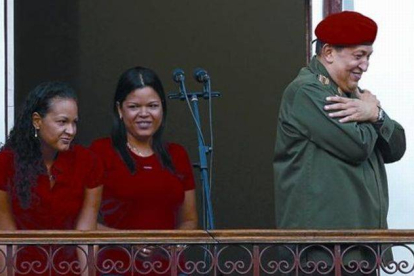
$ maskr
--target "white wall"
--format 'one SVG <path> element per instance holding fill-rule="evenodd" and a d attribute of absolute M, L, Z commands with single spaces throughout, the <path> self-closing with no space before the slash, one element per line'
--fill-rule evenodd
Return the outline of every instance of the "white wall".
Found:
<path fill-rule="evenodd" d="M 5 121 L 5 108 L 6 104 L 4 100 L 6 91 L 5 83 L 5 43 L 4 39 L 0 39 L 0 143 L 4 143 L 5 139 L 6 126 Z M 4 38 L 4 19 L 5 21 L 4 13 L 4 9 L 1 7 L 4 7 L 4 0 L 0 0 L 0 38 Z"/>
<path fill-rule="evenodd" d="M 386 112 L 394 119 L 401 123 L 405 129 L 407 142 L 407 152 L 401 161 L 387 166 L 390 196 L 389 227 L 399 229 L 414 229 L 414 99 L 414 0 L 406 0 L 391 1 L 387 0 L 360 0 L 355 2 L 355 10 L 368 16 L 378 23 L 379 28 L 369 69 L 365 76 L 361 80 L 360 85 L 376 94 Z"/>
<path fill-rule="evenodd" d="M 0 143 L 5 143 L 6 135 L 10 130 L 14 123 L 14 0 L 0 0 Z M 4 9 L 6 2 L 7 4 L 7 9 Z M 7 27 L 7 31 L 5 33 L 5 27 Z M 7 93 L 7 102 L 5 101 L 6 97 Z M 6 121 L 6 116 L 7 118 L 7 124 Z"/>

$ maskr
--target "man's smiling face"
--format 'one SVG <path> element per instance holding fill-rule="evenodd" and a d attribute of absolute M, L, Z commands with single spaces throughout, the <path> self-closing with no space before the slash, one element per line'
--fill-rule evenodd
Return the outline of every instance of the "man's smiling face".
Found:
<path fill-rule="evenodd" d="M 337 85 L 345 92 L 353 92 L 357 89 L 359 80 L 361 79 L 363 73 L 367 71 L 369 66 L 369 59 L 373 51 L 372 45 L 358 45 L 358 46 L 339 48 L 333 47 L 331 54 L 331 62 L 328 68 L 327 68 L 330 75 Z"/>

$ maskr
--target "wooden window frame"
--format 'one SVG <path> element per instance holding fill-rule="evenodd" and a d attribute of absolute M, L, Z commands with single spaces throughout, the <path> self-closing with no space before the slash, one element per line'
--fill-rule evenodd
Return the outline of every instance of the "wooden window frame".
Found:
<path fill-rule="evenodd" d="M 312 56 L 312 32 L 313 28 L 312 23 L 312 10 L 313 6 L 312 4 L 312 0 L 305 0 L 305 16 L 306 36 L 305 40 L 306 46 L 306 60 L 307 64 L 309 63 Z M 337 13 L 342 11 L 343 9 L 343 0 L 323 0 L 323 18 L 331 14 Z"/>

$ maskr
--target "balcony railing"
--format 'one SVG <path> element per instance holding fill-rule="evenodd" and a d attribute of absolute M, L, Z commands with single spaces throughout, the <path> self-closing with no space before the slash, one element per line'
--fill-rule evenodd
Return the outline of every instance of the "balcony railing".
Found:
<path fill-rule="evenodd" d="M 381 231 L 364 230 L 358 231 L 308 231 L 296 230 L 292 231 L 274 230 L 216 230 L 208 232 L 200 230 L 193 231 L 120 231 L 116 232 L 40 231 L 0 232 L 0 275 L 12 275 L 16 273 L 31 275 L 97 275 L 101 274 L 142 275 L 296 275 L 337 275 L 357 273 L 371 275 L 375 273 L 401 275 L 414 275 L 414 252 L 410 246 L 414 243 L 414 231 L 393 230 Z M 392 257 L 391 251 L 402 253 L 404 257 Z"/>

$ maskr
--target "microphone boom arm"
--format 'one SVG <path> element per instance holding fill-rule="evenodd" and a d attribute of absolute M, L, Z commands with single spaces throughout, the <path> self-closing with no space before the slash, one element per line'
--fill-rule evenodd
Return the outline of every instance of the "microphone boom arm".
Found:
<path fill-rule="evenodd" d="M 207 160 L 207 154 L 213 151 L 212 147 L 206 145 L 201 129 L 199 110 L 198 105 L 198 99 L 201 98 L 211 101 L 211 97 L 217 97 L 221 96 L 220 92 L 212 92 L 210 88 L 210 80 L 206 72 L 203 75 L 203 92 L 194 92 L 186 93 L 184 72 L 180 69 L 175 69 L 173 75 L 173 80 L 179 84 L 179 93 L 175 92 L 169 93 L 168 98 L 171 99 L 178 99 L 187 101 L 188 105 L 196 126 L 197 130 L 199 161 L 198 167 L 200 171 L 200 178 L 203 190 L 203 223 L 204 229 L 209 230 L 215 229 L 214 224 L 214 217 L 211 198 L 211 189 L 208 172 L 209 168 Z"/>

